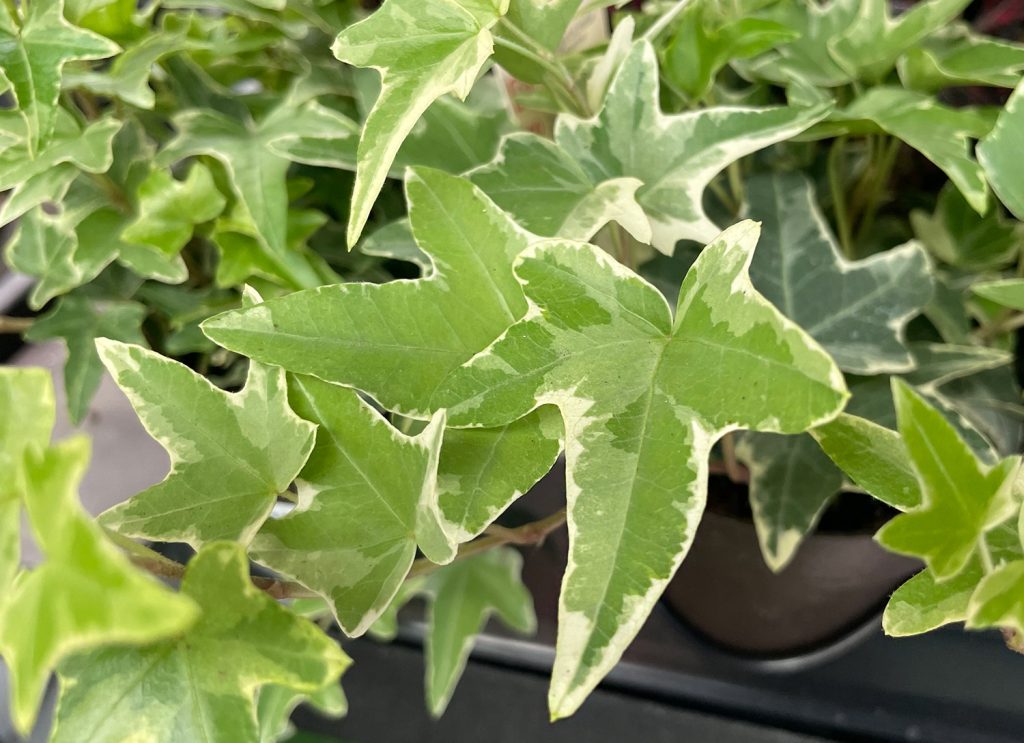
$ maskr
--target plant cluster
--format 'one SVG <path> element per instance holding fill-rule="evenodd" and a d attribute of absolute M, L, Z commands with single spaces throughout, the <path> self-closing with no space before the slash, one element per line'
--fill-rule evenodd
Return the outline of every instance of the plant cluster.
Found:
<path fill-rule="evenodd" d="M 48 376 L 39 370 L 0 368 L 0 652 L 11 673 L 13 720 L 28 731 L 51 672 L 61 679 L 53 741 L 276 740 L 299 700 L 343 714 L 339 677 L 350 661 L 323 628 L 335 623 L 345 635 L 394 635 L 397 610 L 418 595 L 429 601 L 426 688 L 430 711 L 441 715 L 488 614 L 525 633 L 536 623 L 514 544 L 534 543 L 566 521 L 570 536 L 549 702 L 553 720 L 573 714 L 622 656 L 687 553 L 705 508 L 711 471 L 746 481 L 765 563 L 782 571 L 837 494 L 860 489 L 899 512 L 876 536 L 881 544 L 926 564 L 890 599 L 883 622 L 890 635 L 921 633 L 950 622 L 1004 629 L 1013 645 L 1024 635 L 1024 491 L 1018 477 L 1024 407 L 1011 362 L 1024 311 L 1021 250 L 1024 239 L 1024 45 L 981 35 L 960 18 L 969 0 L 925 0 L 894 16 L 885 0 L 653 0 L 625 10 L 609 0 L 388 0 L 370 11 L 354 0 L 7 0 L 0 4 L 0 64 L 10 105 L 0 112 L 0 224 L 11 226 L 6 263 L 36 280 L 28 301 L 38 319 L 0 318 L 30 341 L 63 338 L 68 416 L 83 421 L 105 366 L 173 463 L 166 479 L 93 520 L 78 505 L 77 488 L 90 454 L 84 437 L 50 443 L 56 405 Z M 498 519 L 565 454 L 567 510 L 511 530 Z M 45 561 L 18 567 L 22 510 Z M 187 543 L 197 554 L 184 566 L 149 548 L 156 543 Z M 173 591 L 146 573 L 181 582 Z"/>

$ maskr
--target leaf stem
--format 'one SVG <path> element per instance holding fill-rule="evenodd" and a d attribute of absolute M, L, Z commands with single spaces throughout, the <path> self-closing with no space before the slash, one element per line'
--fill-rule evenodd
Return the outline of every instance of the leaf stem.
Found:
<path fill-rule="evenodd" d="M 619 262 L 631 270 L 635 269 L 632 252 L 627 240 L 624 235 L 624 230 L 618 223 L 612 222 L 609 226 L 609 230 L 614 251 Z"/>
<path fill-rule="evenodd" d="M 829 152 L 827 169 L 838 235 L 843 255 L 849 259 L 854 259 L 852 246 L 850 226 L 842 180 L 841 167 L 847 139 L 845 136 L 839 136 L 834 142 Z"/>
<path fill-rule="evenodd" d="M 983 534 L 978 540 L 977 546 L 979 554 L 984 570 L 986 574 L 992 573 L 994 569 L 993 561 L 987 544 Z"/>
<path fill-rule="evenodd" d="M 735 483 L 749 482 L 749 477 L 745 469 L 740 465 L 736 455 L 734 434 L 731 432 L 725 434 L 720 441 L 722 450 L 724 470 L 729 479 Z"/>
<path fill-rule="evenodd" d="M 547 86 L 556 97 L 563 97 L 575 109 L 573 113 L 585 118 L 592 115 L 588 104 L 576 87 L 570 74 L 563 64 L 527 35 L 503 17 L 497 24 L 503 32 L 515 37 L 516 41 L 496 33 L 493 37 L 495 44 L 530 60 L 545 70 L 550 75 L 555 87 Z"/>
<path fill-rule="evenodd" d="M 22 333 L 31 328 L 34 322 L 34 318 L 26 317 L 16 317 L 0 315 L 0 334 L 11 334 Z"/>
<path fill-rule="evenodd" d="M 979 340 L 985 341 L 990 340 L 1004 333 L 1010 332 L 1019 328 L 1024 327 L 1024 313 L 1015 313 L 1009 317 L 1004 319 L 997 318 L 994 322 L 983 326 L 977 330 L 976 335 Z"/>
<path fill-rule="evenodd" d="M 566 509 L 562 509 L 544 518 L 512 529 L 491 525 L 486 531 L 486 536 L 461 546 L 454 561 L 462 560 L 500 546 L 511 544 L 523 546 L 541 544 L 548 535 L 562 526 L 566 519 Z M 433 572 L 442 566 L 422 558 L 415 561 L 407 577 L 412 578 Z"/>
<path fill-rule="evenodd" d="M 645 31 L 641 38 L 653 42 L 675 19 L 690 3 L 690 0 L 680 0 L 671 9 L 667 11 Z"/>

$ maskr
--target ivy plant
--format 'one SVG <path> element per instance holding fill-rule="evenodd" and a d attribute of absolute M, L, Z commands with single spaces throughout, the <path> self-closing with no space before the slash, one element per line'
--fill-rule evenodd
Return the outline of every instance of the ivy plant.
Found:
<path fill-rule="evenodd" d="M 27 317 L 0 316 L 0 328 L 30 343 L 63 340 L 66 411 L 58 411 L 49 376 L 37 369 L 0 368 L 0 653 L 11 674 L 11 715 L 20 733 L 31 730 L 50 674 L 59 678 L 52 740 L 267 741 L 285 737 L 297 703 L 344 715 L 340 677 L 350 663 L 336 636 L 395 637 L 404 605 L 425 600 L 425 696 L 432 715 L 444 713 L 478 634 L 492 613 L 514 632 L 531 633 L 537 622 L 516 545 L 534 545 L 564 525 L 569 540 L 548 706 L 553 720 L 574 714 L 626 651 L 687 554 L 723 476 L 744 486 L 765 564 L 784 571 L 835 499 L 876 498 L 892 516 L 875 535 L 881 547 L 919 559 L 923 569 L 892 594 L 882 624 L 889 635 L 917 634 L 951 622 L 1002 630 L 1013 648 L 1024 649 L 1024 481 L 1019 473 L 1024 407 L 1013 365 L 1024 317 L 1024 178 L 1016 164 L 1024 147 L 1024 45 L 976 33 L 962 17 L 968 0 L 925 0 L 896 15 L 885 0 L 694 0 L 624 3 L 605 0 L 206 0 L 25 0 L 0 3 L 0 182 L 6 266 L 31 278 Z M 77 502 L 90 452 L 86 437 L 50 441 L 57 412 L 81 424 L 104 373 L 112 378 L 172 463 L 166 478 L 92 520 Z M 565 508 L 523 523 L 516 502 L 564 458 Z M 21 564 L 23 514 L 42 561 Z M 166 543 L 188 546 L 187 562 L 164 557 Z"/>

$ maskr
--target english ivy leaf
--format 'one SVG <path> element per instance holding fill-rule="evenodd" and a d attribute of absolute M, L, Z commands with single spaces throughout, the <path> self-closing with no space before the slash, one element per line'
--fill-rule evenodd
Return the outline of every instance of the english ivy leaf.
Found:
<path fill-rule="evenodd" d="M 84 88 L 96 94 L 118 99 L 131 106 L 147 110 L 154 109 L 155 95 L 149 84 L 154 65 L 162 58 L 185 48 L 188 43 L 186 39 L 187 25 L 169 14 L 164 16 L 164 23 L 162 28 L 141 38 L 137 43 L 130 46 L 115 58 L 107 70 L 100 72 L 89 70 L 66 70 L 62 84 L 66 88 Z"/>
<path fill-rule="evenodd" d="M 559 631 L 549 704 L 554 719 L 571 714 L 619 659 L 687 552 L 705 503 L 708 457 L 716 438 L 736 427 L 793 434 L 834 417 L 848 397 L 840 370 L 817 344 L 756 293 L 746 274 L 758 233 L 757 225 L 745 221 L 724 232 L 703 251 L 683 282 L 675 319 L 660 292 L 592 246 L 556 241 L 535 243 L 517 259 L 516 272 L 528 295 L 532 308 L 497 341 L 452 375 L 437 396 L 437 404 L 448 409 L 453 425 L 495 426 L 515 420 L 542 404 L 557 404 L 565 421 L 570 554 L 560 602 Z"/>
<path fill-rule="evenodd" d="M 1005 40 L 973 34 L 966 25 L 955 28 L 947 35 L 930 38 L 922 45 L 908 50 L 898 63 L 899 77 L 906 87 L 927 92 L 935 92 L 947 87 L 984 85 L 1012 88 L 1019 82 L 1024 63 L 1024 45 Z"/>
<path fill-rule="evenodd" d="M 282 686 L 270 684 L 260 688 L 257 698 L 257 716 L 259 731 L 258 743 L 273 743 L 290 740 L 295 731 L 290 721 L 291 715 L 299 704 L 304 704 L 315 708 L 318 715 L 333 718 L 343 717 L 348 710 L 347 701 L 341 686 L 334 680 L 313 694 L 307 694 Z"/>
<path fill-rule="evenodd" d="M 755 528 L 762 554 L 768 567 L 778 573 L 788 565 L 805 535 L 813 529 L 829 501 L 843 485 L 842 474 L 809 436 L 789 436 L 763 433 L 742 435 L 736 447 L 737 456 L 746 464 L 750 473 L 749 494 Z"/>
<path fill-rule="evenodd" d="M 159 154 L 159 163 L 170 163 L 188 156 L 209 155 L 219 160 L 227 171 L 232 187 L 246 216 L 254 226 L 259 245 L 278 272 L 289 280 L 293 288 L 321 286 L 320 277 L 304 258 L 289 250 L 287 242 L 288 200 L 286 177 L 290 162 L 273 149 L 274 141 L 295 137 L 313 141 L 343 140 L 353 135 L 353 125 L 347 118 L 314 102 L 300 103 L 288 95 L 282 103 L 257 122 L 235 119 L 209 109 L 187 111 L 174 118 L 177 135 Z"/>
<path fill-rule="evenodd" d="M 922 505 L 914 510 L 894 518 L 881 529 L 876 537 L 883 546 L 900 553 L 921 557 L 938 580 L 950 578 L 962 570 L 975 552 L 979 540 L 988 531 L 1009 518 L 1016 505 L 1010 491 L 1019 463 L 1018 458 L 1007 458 L 986 471 L 949 422 L 904 382 L 893 380 L 893 391 L 901 435 L 918 477 L 922 492 Z"/>
<path fill-rule="evenodd" d="M 418 119 L 436 99 L 449 92 L 463 99 L 467 96 L 492 51 L 491 28 L 508 9 L 509 0 L 446 0 L 428 5 L 417 0 L 388 0 L 372 16 L 340 32 L 332 48 L 337 59 L 357 67 L 372 67 L 382 72 L 381 92 L 364 125 L 358 149 L 358 165 L 348 227 L 348 241 L 351 248 L 357 242 L 399 147 Z"/>
<path fill-rule="evenodd" d="M 138 203 L 134 219 L 127 224 L 121 233 L 121 241 L 130 244 L 120 251 L 120 260 L 142 275 L 152 274 L 154 270 L 172 283 L 179 283 L 187 278 L 187 269 L 178 254 L 192 236 L 195 225 L 210 221 L 219 216 L 227 201 L 216 187 L 212 175 L 206 167 L 196 162 L 191 168 L 184 181 L 178 181 L 166 170 L 154 169 L 140 185 L 137 196 Z"/>
<path fill-rule="evenodd" d="M 959 574 L 938 581 L 930 569 L 926 569 L 909 579 L 892 594 L 883 614 L 883 628 L 888 635 L 897 637 L 919 634 L 953 622 L 963 621 L 967 619 L 972 596 L 986 573 L 978 556 L 974 556 Z M 985 533 L 984 540 L 994 566 L 998 567 L 1024 558 L 1016 525 L 1008 521 Z"/>
<path fill-rule="evenodd" d="M 455 556 L 455 545 L 448 539 L 438 507 L 437 470 L 445 419 L 441 411 L 417 437 L 407 437 L 396 430 L 352 390 L 305 377 L 292 377 L 289 384 L 290 402 L 297 413 L 318 426 L 317 444 L 301 473 L 298 506 L 288 516 L 265 523 L 253 541 L 250 554 L 258 562 L 305 585 L 328 600 L 342 629 L 351 636 L 361 635 L 372 624 L 395 595 L 411 567 L 418 546 L 432 562 L 447 563 Z"/>
<path fill-rule="evenodd" d="M 212 743 L 259 743 L 255 695 L 268 684 L 312 695 L 336 681 L 350 662 L 337 643 L 309 621 L 296 616 L 251 584 L 244 551 L 239 545 L 221 542 L 207 544 L 189 564 L 180 591 L 203 610 L 198 622 L 182 636 L 138 648 L 111 647 L 74 658 L 60 668 L 64 688 L 57 711 L 52 743 L 68 743 L 86 738 L 97 743 L 116 743 L 134 738 L 160 743 L 203 740 Z"/>
<path fill-rule="evenodd" d="M 1012 167 L 1013 158 L 1024 149 L 1024 82 L 1020 82 L 1001 112 L 993 129 L 977 146 L 977 155 L 988 181 L 999 198 L 1018 219 L 1024 220 L 1024 178 L 1019 169 Z"/>
<path fill-rule="evenodd" d="M 40 149 L 46 145 L 54 131 L 57 122 L 61 72 L 65 63 L 72 60 L 94 60 L 111 56 L 120 50 L 117 44 L 99 35 L 68 23 L 63 16 L 63 0 L 30 3 L 20 9 L 23 18 L 12 17 L 11 5 L 0 6 L 0 71 L 10 84 L 19 110 L 26 122 L 26 144 L 29 157 L 34 158 Z"/>
<path fill-rule="evenodd" d="M 871 89 L 844 109 L 835 113 L 829 120 L 843 126 L 865 122 L 901 140 L 919 152 L 945 172 L 974 210 L 983 215 L 988 208 L 988 187 L 982 167 L 971 155 L 971 139 L 977 139 L 987 133 L 987 125 L 976 113 L 963 109 L 953 109 L 940 104 L 930 97 L 916 92 L 893 87 L 880 86 Z"/>
<path fill-rule="evenodd" d="M 1024 560 L 1018 560 L 998 567 L 981 580 L 969 601 L 966 626 L 972 628 L 997 627 L 1014 629 L 1019 633 L 1024 633 Z"/>
<path fill-rule="evenodd" d="M 112 143 L 122 124 L 113 118 L 99 119 L 82 130 L 69 118 L 60 117 L 52 142 L 31 158 L 24 147 L 11 147 L 0 152 L 0 190 L 11 191 L 0 210 L 0 225 L 7 224 L 36 206 L 47 201 L 59 201 L 79 172 L 100 173 L 107 171 L 113 162 Z"/>
<path fill-rule="evenodd" d="M 20 515 L 23 484 L 22 469 L 26 450 L 42 450 L 47 446 L 55 420 L 55 404 L 52 384 L 48 373 L 44 369 L 28 368 L 0 367 L 0 592 L 0 608 L 6 602 L 11 584 L 18 570 L 20 557 Z"/>
<path fill-rule="evenodd" d="M 677 241 L 687 239 L 709 242 L 719 231 L 702 209 L 702 195 L 707 185 L 727 165 L 751 153 L 798 134 L 825 116 L 828 105 L 811 108 L 776 107 L 772 108 L 717 107 L 675 115 L 662 114 L 659 103 L 658 68 L 654 50 L 647 41 L 635 43 L 609 87 L 602 110 L 595 119 L 582 120 L 566 115 L 560 116 L 555 126 L 555 145 L 538 143 L 533 136 L 520 139 L 493 168 L 513 179 L 516 189 L 491 195 L 500 206 L 546 236 L 559 225 L 590 228 L 602 220 L 617 219 L 640 239 L 647 232 L 636 224 L 635 207 L 627 202 L 637 179 L 641 183 L 634 196 L 650 222 L 651 244 L 663 253 L 671 254 Z M 542 160 L 541 172 L 532 171 L 537 156 Z M 502 185 L 495 175 L 487 177 L 490 185 Z M 614 202 L 616 208 L 606 215 L 600 212 Z"/>
<path fill-rule="evenodd" d="M 24 466 L 24 504 L 37 542 L 46 558 L 41 566 L 19 574 L 0 611 L 0 651 L 11 674 L 12 716 L 18 731 L 28 733 L 48 680 L 56 664 L 73 653 L 112 643 L 126 645 L 151 641 L 180 633 L 195 620 L 196 610 L 189 599 L 176 596 L 150 577 L 137 571 L 120 552 L 107 542 L 98 526 L 82 510 L 77 499 L 77 486 L 89 462 L 89 440 L 79 436 L 45 450 L 33 447 L 27 451 Z M 48 621 L 25 621 L 29 617 Z"/>
<path fill-rule="evenodd" d="M 146 315 L 146 308 L 137 302 L 121 301 L 98 303 L 73 295 L 62 298 L 56 307 L 38 319 L 24 337 L 33 342 L 56 338 L 64 339 L 67 350 L 67 357 L 64 368 L 64 386 L 71 423 L 77 425 L 82 422 L 88 412 L 91 400 L 99 385 L 102 374 L 102 365 L 95 346 L 95 339 L 105 337 L 124 342 L 145 345 L 145 340 L 141 332 L 141 324 Z"/>
<path fill-rule="evenodd" d="M 926 305 L 933 292 L 927 257 L 920 246 L 909 244 L 852 263 L 844 259 L 816 203 L 811 182 L 798 174 L 776 174 L 752 178 L 747 184 L 748 216 L 762 221 L 762 236 L 749 271 L 754 286 L 789 318 L 796 322 L 826 349 L 844 371 L 865 375 L 906 371 L 914 365 L 903 339 L 906 323 Z"/>
<path fill-rule="evenodd" d="M 226 393 L 183 365 L 137 346 L 101 339 L 96 342 L 101 360 L 126 395 L 147 431 L 169 452 L 172 469 L 165 480 L 100 515 L 101 523 L 125 535 L 164 541 L 181 541 L 196 547 L 212 540 L 229 539 L 247 543 L 270 513 L 278 494 L 285 491 L 306 462 L 313 446 L 314 426 L 296 416 L 288 406 L 283 370 L 251 364 L 245 389 L 235 394 Z"/>
<path fill-rule="evenodd" d="M 652 236 L 650 222 L 636 198 L 637 191 L 644 186 L 641 180 L 630 176 L 597 181 L 558 144 L 535 134 L 523 132 L 505 137 L 496 161 L 469 174 L 470 179 L 524 227 L 537 235 L 587 241 L 608 222 L 617 222 L 642 244 L 650 243 Z"/>
<path fill-rule="evenodd" d="M 825 425 L 812 429 L 811 434 L 824 451 L 854 483 L 879 500 L 902 511 L 917 507 L 921 502 L 921 490 L 907 450 L 898 433 L 865 418 L 843 413 Z"/>
<path fill-rule="evenodd" d="M 1024 311 L 1024 279 L 1010 278 L 976 283 L 971 288 L 974 293 L 1008 308 Z"/>
<path fill-rule="evenodd" d="M 405 184 L 412 230 L 421 249 L 430 256 L 434 268 L 425 279 L 380 284 L 352 283 L 325 287 L 272 299 L 259 306 L 223 314 L 205 322 L 202 329 L 215 342 L 245 356 L 365 391 L 387 409 L 413 417 L 427 418 L 432 397 L 443 380 L 526 312 L 526 302 L 511 269 L 513 259 L 527 247 L 527 235 L 466 180 L 427 169 L 416 169 Z"/>
<path fill-rule="evenodd" d="M 532 598 L 521 580 L 522 557 L 512 548 L 500 548 L 456 562 L 437 571 L 428 578 L 424 588 L 430 597 L 430 606 L 425 644 L 426 664 L 426 695 L 428 709 L 434 717 L 442 716 L 464 670 L 475 639 L 493 612 L 512 629 L 524 634 L 533 634 L 536 622 Z"/>
<path fill-rule="evenodd" d="M 797 39 L 761 56 L 745 67 L 748 73 L 782 84 L 788 84 L 793 78 L 802 79 L 817 87 L 837 87 L 859 79 L 878 81 L 891 71 L 902 54 L 954 19 L 968 4 L 970 0 L 934 0 L 918 3 L 895 18 L 891 17 L 887 0 L 833 0 L 823 5 L 818 2 L 792 3 L 776 3 L 758 16 L 777 22 L 799 34 Z"/>
<path fill-rule="evenodd" d="M 524 417 L 505 425 L 491 428 L 450 429 L 446 432 L 438 470 L 439 503 L 447 531 L 455 542 L 466 542 L 479 535 L 516 500 L 533 486 L 551 469 L 562 450 L 562 421 L 555 408 L 544 406 Z"/>
<path fill-rule="evenodd" d="M 1024 226 L 1003 218 L 998 207 L 992 206 L 983 216 L 975 211 L 953 184 L 947 183 L 940 192 L 934 212 L 930 215 L 921 210 L 913 210 L 910 214 L 910 221 L 916 236 L 934 256 L 945 263 L 970 272 L 976 272 L 1001 268 L 1014 261 L 1024 245 Z"/>
<path fill-rule="evenodd" d="M 693 102 L 704 97 L 712 87 L 718 72 L 734 59 L 744 59 L 761 54 L 782 44 L 799 38 L 799 32 L 776 21 L 751 17 L 719 18 L 714 11 L 719 9 L 709 3 L 692 3 L 681 15 L 675 26 L 675 32 L 665 51 L 665 76 Z"/>

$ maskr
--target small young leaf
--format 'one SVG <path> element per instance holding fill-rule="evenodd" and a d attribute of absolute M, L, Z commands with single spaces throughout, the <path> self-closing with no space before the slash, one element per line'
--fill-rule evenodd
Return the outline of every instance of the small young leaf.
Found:
<path fill-rule="evenodd" d="M 494 613 L 509 627 L 523 634 L 533 634 L 536 624 L 532 598 L 520 578 L 522 559 L 518 552 L 508 547 L 487 552 L 442 568 L 428 578 L 423 590 L 431 596 L 425 647 L 426 659 L 425 685 L 428 710 L 435 717 L 440 717 L 444 712 L 464 669 L 475 638 L 483 628 L 489 615 Z"/>
<path fill-rule="evenodd" d="M 12 5 L 0 4 L 0 71 L 11 85 L 19 111 L 26 121 L 26 144 L 29 157 L 33 159 L 48 142 L 56 127 L 62 68 L 67 61 L 103 59 L 120 51 L 117 44 L 97 34 L 69 24 L 63 17 L 64 0 L 49 0 L 45 2 L 28 3 L 21 7 L 22 20 L 12 16 Z"/>
<path fill-rule="evenodd" d="M 843 483 L 842 474 L 809 436 L 786 436 L 767 433 L 743 434 L 736 447 L 737 456 L 747 465 L 750 473 L 749 494 L 755 528 L 762 554 L 768 567 L 774 572 L 783 570 L 795 554 L 804 536 L 812 530 L 830 500 L 839 490 Z"/>
<path fill-rule="evenodd" d="M 53 309 L 38 319 L 25 335 L 26 339 L 35 342 L 59 337 L 64 340 L 67 348 L 67 357 L 64 369 L 64 383 L 68 409 L 72 423 L 76 425 L 82 422 L 89 409 L 90 402 L 99 385 L 102 373 L 102 365 L 95 346 L 95 339 L 104 337 L 123 342 L 146 345 L 140 326 L 146 314 L 145 307 L 135 302 L 124 301 L 104 303 L 92 302 L 81 296 L 64 296 Z"/>
<path fill-rule="evenodd" d="M 919 245 L 908 244 L 854 263 L 843 259 L 824 218 L 816 204 L 811 183 L 800 174 L 778 174 L 752 178 L 747 184 L 748 216 L 762 221 L 762 237 L 751 265 L 751 281 L 784 314 L 820 342 L 844 371 L 864 375 L 905 371 L 913 368 L 913 360 L 904 343 L 905 324 L 925 306 L 933 292 L 927 257 Z"/>
<path fill-rule="evenodd" d="M 1014 629 L 1019 633 L 1024 633 L 1024 560 L 1018 560 L 1001 566 L 985 576 L 978 585 L 971 597 L 968 607 L 966 626 L 972 628 L 997 627 Z"/>
<path fill-rule="evenodd" d="M 1005 40 L 973 34 L 967 25 L 954 27 L 946 35 L 927 40 L 923 45 L 908 50 L 898 62 L 899 77 L 906 87 L 925 92 L 935 92 L 947 87 L 972 86 L 994 86 L 1012 88 L 1019 82 L 1024 63 L 1024 45 Z"/>
<path fill-rule="evenodd" d="M 974 293 L 1008 308 L 1024 311 L 1024 279 L 1012 278 L 976 283 L 971 288 Z"/>
<path fill-rule="evenodd" d="M 268 260 L 289 280 L 293 289 L 319 286 L 322 282 L 312 267 L 301 257 L 288 249 L 287 238 L 288 199 L 286 177 L 290 162 L 273 148 L 275 141 L 298 137 L 317 142 L 334 142 L 354 136 L 355 125 L 342 115 L 313 102 L 304 103 L 286 95 L 282 103 L 257 122 L 235 119 L 209 109 L 186 111 L 173 119 L 178 135 L 160 152 L 158 164 L 167 164 L 188 156 L 210 155 L 222 163 L 248 220 L 254 225 L 257 239 Z M 300 160 L 299 155 L 293 154 L 291 159 Z"/>
<path fill-rule="evenodd" d="M 71 654 L 111 643 L 128 644 L 150 642 L 182 631 L 194 621 L 196 613 L 190 599 L 174 595 L 155 580 L 137 571 L 118 550 L 110 545 L 94 522 L 83 512 L 77 501 L 77 487 L 89 460 L 89 441 L 82 437 L 70 439 L 45 451 L 33 446 L 27 453 L 24 465 L 24 504 L 37 542 L 47 559 L 42 565 L 19 575 L 0 609 L 0 651 L 11 673 L 12 713 L 16 728 L 25 734 L 31 726 L 51 672 L 59 661 Z"/>
<path fill-rule="evenodd" d="M 427 4 L 417 0 L 388 0 L 370 17 L 342 31 L 332 49 L 339 60 L 358 67 L 372 67 L 382 72 L 381 92 L 364 125 L 358 149 L 358 165 L 348 229 L 348 241 L 351 248 L 357 242 L 399 147 L 419 118 L 436 99 L 449 92 L 465 99 L 492 50 L 491 28 L 508 9 L 509 0 L 448 0 Z"/>
<path fill-rule="evenodd" d="M 328 600 L 342 629 L 350 636 L 362 635 L 391 601 L 411 567 L 418 545 L 429 559 L 441 563 L 451 561 L 456 551 L 444 531 L 438 506 L 437 471 L 445 414 L 437 414 L 420 434 L 412 439 L 398 432 L 352 390 L 305 377 L 291 377 L 289 384 L 290 402 L 297 413 L 318 426 L 317 444 L 300 474 L 299 506 L 284 518 L 268 521 L 252 541 L 252 559 L 307 586 Z"/>
<path fill-rule="evenodd" d="M 1016 506 L 1010 491 L 1019 463 L 1016 458 L 1007 458 L 986 472 L 951 424 L 903 381 L 893 380 L 893 388 L 900 433 L 919 479 L 922 493 L 922 506 L 893 519 L 880 530 L 876 538 L 883 546 L 900 553 L 921 557 L 938 580 L 953 577 L 965 567 L 985 533 L 1008 518 Z"/>
<path fill-rule="evenodd" d="M 984 215 L 979 215 L 952 183 L 947 183 L 941 190 L 933 215 L 916 209 L 910 213 L 910 221 L 916 236 L 936 258 L 954 267 L 974 272 L 1002 268 L 1015 260 L 1024 245 L 1024 227 L 1019 223 L 1004 219 L 999 208 L 994 206 Z"/>
<path fill-rule="evenodd" d="M 1024 80 L 1016 88 L 999 115 L 995 127 L 977 146 L 977 155 L 988 181 L 997 195 L 1017 219 L 1024 220 L 1024 175 L 1019 168 L 1014 167 L 1015 158 L 1024 148 Z"/>
<path fill-rule="evenodd" d="M 236 544 L 219 542 L 205 546 L 190 563 L 181 585 L 181 594 L 193 600 L 203 611 L 197 624 L 181 637 L 138 648 L 112 647 L 76 657 L 60 668 L 64 688 L 58 706 L 52 743 L 71 743 L 86 739 L 99 743 L 117 743 L 134 738 L 160 743 L 207 740 L 211 743 L 259 743 L 255 697 L 264 685 L 282 686 L 303 694 L 315 694 L 336 681 L 350 662 L 337 643 L 309 621 L 296 616 L 251 584 L 244 550 Z"/>
<path fill-rule="evenodd" d="M 173 465 L 167 479 L 100 515 L 101 523 L 128 536 L 185 542 L 195 547 L 212 540 L 229 539 L 247 543 L 268 516 L 279 493 L 286 490 L 305 463 L 313 447 L 314 426 L 296 416 L 288 406 L 283 371 L 251 364 L 246 388 L 236 394 L 226 393 L 183 365 L 139 347 L 100 338 L 97 344 L 101 360 L 129 399 L 150 435 L 165 447 Z"/>
<path fill-rule="evenodd" d="M 499 425 L 518 418 L 544 403 L 558 405 L 565 421 L 570 554 L 560 602 L 559 634 L 549 704 L 555 719 L 571 714 L 619 659 L 688 550 L 705 502 L 708 455 L 716 438 L 737 427 L 794 434 L 836 415 L 848 396 L 840 371 L 822 349 L 753 290 L 746 273 L 759 230 L 745 221 L 724 232 L 703 251 L 684 281 L 675 319 L 660 292 L 592 246 L 556 241 L 537 242 L 517 259 L 516 272 L 530 299 L 531 310 L 488 348 L 450 376 L 434 404 L 448 409 L 454 425 Z"/>
<path fill-rule="evenodd" d="M 921 490 L 906 447 L 897 433 L 866 419 L 844 413 L 828 423 L 812 429 L 811 434 L 824 451 L 857 485 L 882 502 L 903 511 L 917 507 L 921 502 Z"/>

